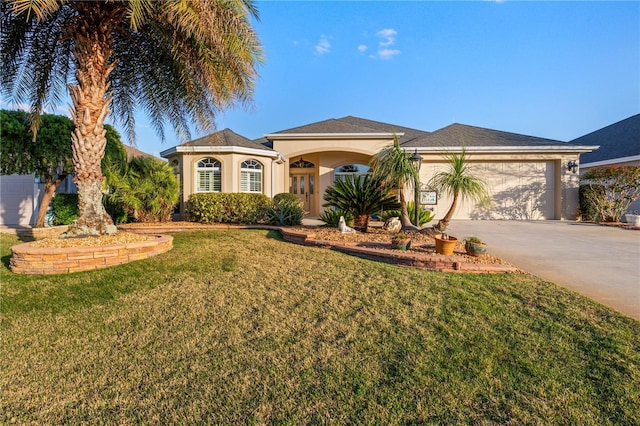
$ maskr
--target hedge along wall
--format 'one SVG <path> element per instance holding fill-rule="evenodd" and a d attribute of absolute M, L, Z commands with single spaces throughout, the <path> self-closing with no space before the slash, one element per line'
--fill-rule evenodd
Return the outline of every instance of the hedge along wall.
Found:
<path fill-rule="evenodd" d="M 190 220 L 202 223 L 226 223 L 253 224 L 266 223 L 268 208 L 272 205 L 272 200 L 264 194 L 226 193 L 201 193 L 197 194 L 192 194 L 189 199 L 186 212 Z"/>

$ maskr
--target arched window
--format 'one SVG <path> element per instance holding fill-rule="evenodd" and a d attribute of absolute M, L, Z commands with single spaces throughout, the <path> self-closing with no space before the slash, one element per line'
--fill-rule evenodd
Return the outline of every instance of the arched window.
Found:
<path fill-rule="evenodd" d="M 221 192 L 222 187 L 221 176 L 221 163 L 217 160 L 213 158 L 204 158 L 197 163 L 196 173 L 197 177 L 197 192 Z"/>
<path fill-rule="evenodd" d="M 240 180 L 241 192 L 250 193 L 262 193 L 262 165 L 258 161 L 251 159 L 244 161 L 241 165 L 241 178 Z"/>

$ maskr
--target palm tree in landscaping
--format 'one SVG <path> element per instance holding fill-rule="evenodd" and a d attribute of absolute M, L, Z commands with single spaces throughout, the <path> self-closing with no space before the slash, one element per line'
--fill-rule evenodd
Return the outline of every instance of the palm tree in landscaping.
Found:
<path fill-rule="evenodd" d="M 476 202 L 485 204 L 489 198 L 486 181 L 472 174 L 470 170 L 468 158 L 465 147 L 460 153 L 450 153 L 446 155 L 449 166 L 447 170 L 436 174 L 431 181 L 431 185 L 440 191 L 452 197 L 452 202 L 451 206 L 445 215 L 438 223 L 435 228 L 441 232 L 444 232 L 448 226 L 454 214 L 460 199 L 468 199 Z"/>
<path fill-rule="evenodd" d="M 252 98 L 257 64 L 261 61 L 262 49 L 249 20 L 258 16 L 252 0 L 168 0 L 162 1 L 142 0 L 67 1 L 55 0 L 5 0 L 0 3 L 0 20 L 2 35 L 0 46 L 3 62 L 0 73 L 3 94 L 31 105 L 32 127 L 35 133 L 39 124 L 37 118 L 46 102 L 59 103 L 66 86 L 72 101 L 71 114 L 75 127 L 72 137 L 73 162 L 78 189 L 80 217 L 69 233 L 73 235 L 95 235 L 115 232 L 115 228 L 102 203 L 102 184 L 104 179 L 100 167 L 105 148 L 104 121 L 113 109 L 116 118 L 126 126 L 130 139 L 134 139 L 136 105 L 141 105 L 160 137 L 164 140 L 164 124 L 169 122 L 181 138 L 190 138 L 189 125 L 194 122 L 198 131 L 211 127 L 218 112 L 238 103 L 245 104 Z"/>
<path fill-rule="evenodd" d="M 418 229 L 412 225 L 408 212 L 404 189 L 408 185 L 416 181 L 418 172 L 412 164 L 406 152 L 400 146 L 399 138 L 394 133 L 394 142 L 377 153 L 370 162 L 373 173 L 377 178 L 382 180 L 392 187 L 397 188 L 400 200 L 401 222 L 403 229 Z"/>
<path fill-rule="evenodd" d="M 370 174 L 363 175 L 346 175 L 342 178 L 335 181 L 333 185 L 327 188 L 324 197 L 325 203 L 322 207 L 333 207 L 352 214 L 354 218 L 354 229 L 362 232 L 366 232 L 368 227 L 369 217 L 373 214 L 385 210 L 397 208 L 398 204 L 395 197 L 383 180 Z"/>

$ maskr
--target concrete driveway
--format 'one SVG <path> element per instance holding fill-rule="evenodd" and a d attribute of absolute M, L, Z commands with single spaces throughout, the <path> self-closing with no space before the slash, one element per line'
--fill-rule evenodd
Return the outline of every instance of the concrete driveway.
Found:
<path fill-rule="evenodd" d="M 447 233 L 460 239 L 474 235 L 479 237 L 488 244 L 490 253 L 507 261 L 532 274 L 580 293 L 636 319 L 640 320 L 640 231 L 566 221 L 473 221 L 462 220 L 451 222 Z"/>

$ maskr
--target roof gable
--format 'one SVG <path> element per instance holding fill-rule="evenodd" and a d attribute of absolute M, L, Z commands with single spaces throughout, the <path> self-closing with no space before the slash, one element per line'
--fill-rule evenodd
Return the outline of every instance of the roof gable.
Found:
<path fill-rule="evenodd" d="M 587 145 L 600 145 L 599 149 L 593 152 L 584 154 L 580 157 L 583 164 L 613 159 L 640 155 L 640 113 L 630 117 L 575 139 L 571 141 L 571 143 Z"/>
<path fill-rule="evenodd" d="M 257 143 L 226 128 L 227 129 L 222 130 L 200 138 L 183 143 L 178 147 L 184 147 L 195 146 L 204 147 L 208 146 L 213 147 L 239 147 L 272 151 L 269 148 L 259 143 Z"/>
<path fill-rule="evenodd" d="M 416 137 L 428 135 L 428 132 L 401 126 L 364 119 L 351 116 L 341 118 L 325 120 L 305 125 L 276 132 L 272 134 L 363 134 L 386 133 L 404 133 L 399 137 L 401 142 L 407 142 L 416 138 Z"/>
<path fill-rule="evenodd" d="M 567 143 L 561 141 L 496 130 L 455 123 L 403 145 L 407 147 L 458 147 L 462 146 L 473 147 L 543 147 L 563 145 L 567 145 Z"/>

